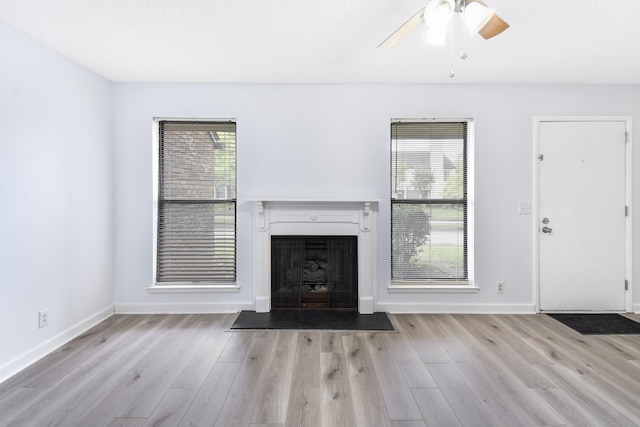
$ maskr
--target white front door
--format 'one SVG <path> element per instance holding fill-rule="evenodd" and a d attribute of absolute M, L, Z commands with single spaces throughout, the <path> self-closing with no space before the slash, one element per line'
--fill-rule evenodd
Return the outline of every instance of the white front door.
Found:
<path fill-rule="evenodd" d="M 625 276 L 626 244 L 626 194 L 625 185 L 626 121 L 544 121 L 538 121 L 538 196 L 539 302 L 541 311 L 624 311 L 626 304 Z"/>

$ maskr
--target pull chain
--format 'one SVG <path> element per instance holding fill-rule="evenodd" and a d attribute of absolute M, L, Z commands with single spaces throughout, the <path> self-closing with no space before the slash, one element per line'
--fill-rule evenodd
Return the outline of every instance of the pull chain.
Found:
<path fill-rule="evenodd" d="M 453 64 L 454 60 L 454 37 L 453 24 L 453 20 L 451 20 L 450 23 L 450 30 L 449 28 L 450 36 L 450 70 L 449 77 L 452 78 L 455 76 L 454 68 Z"/>
<path fill-rule="evenodd" d="M 464 30 L 466 27 L 466 12 L 467 0 L 463 0 L 462 19 L 463 23 L 462 28 L 462 46 L 461 59 L 465 60 L 467 58 L 466 47 L 466 40 L 467 38 Z"/>

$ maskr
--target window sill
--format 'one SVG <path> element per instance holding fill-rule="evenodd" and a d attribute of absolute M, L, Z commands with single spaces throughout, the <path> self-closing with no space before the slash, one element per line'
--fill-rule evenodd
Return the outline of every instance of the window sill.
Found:
<path fill-rule="evenodd" d="M 239 293 L 240 286 L 233 284 L 232 285 L 228 284 L 221 285 L 209 284 L 201 285 L 186 284 L 182 285 L 156 285 L 148 287 L 147 289 L 149 293 Z"/>
<path fill-rule="evenodd" d="M 392 282 L 387 288 L 389 293 L 466 293 L 470 294 L 479 292 L 480 288 L 467 282 L 458 282 L 454 283 L 446 282 L 413 282 L 399 281 L 397 282 Z"/>

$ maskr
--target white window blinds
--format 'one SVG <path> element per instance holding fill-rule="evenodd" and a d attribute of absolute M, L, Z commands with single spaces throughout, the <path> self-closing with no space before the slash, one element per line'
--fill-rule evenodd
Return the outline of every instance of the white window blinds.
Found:
<path fill-rule="evenodd" d="M 236 277 L 236 126 L 234 122 L 209 122 L 159 121 L 159 175 L 156 282 L 225 283 L 234 282 Z"/>
<path fill-rule="evenodd" d="M 455 122 L 423 121 L 419 122 L 393 122 L 391 126 L 391 173 L 392 245 L 391 252 L 392 280 L 411 281 L 464 281 L 468 279 L 467 256 L 467 122 Z"/>

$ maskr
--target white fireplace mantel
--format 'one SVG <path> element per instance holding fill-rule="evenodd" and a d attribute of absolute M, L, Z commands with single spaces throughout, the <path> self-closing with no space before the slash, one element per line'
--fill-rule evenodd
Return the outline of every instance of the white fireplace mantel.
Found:
<path fill-rule="evenodd" d="M 377 279 L 376 268 L 377 246 L 376 236 L 378 199 L 367 199 L 347 200 L 267 199 L 255 200 L 253 259 L 254 285 L 254 308 L 256 312 L 268 312 L 271 308 L 271 236 L 285 235 L 290 236 L 298 235 L 335 236 L 341 235 L 356 236 L 358 240 L 358 311 L 363 314 L 374 313 Z"/>

